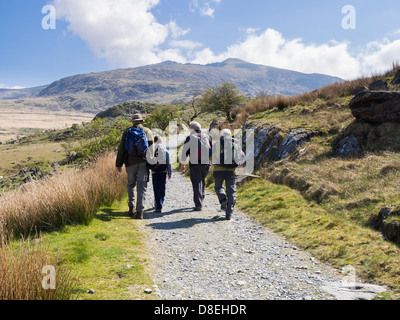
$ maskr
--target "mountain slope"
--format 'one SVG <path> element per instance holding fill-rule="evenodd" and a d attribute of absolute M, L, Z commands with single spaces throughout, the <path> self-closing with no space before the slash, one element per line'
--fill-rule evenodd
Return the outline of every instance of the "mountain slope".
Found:
<path fill-rule="evenodd" d="M 279 94 L 292 95 L 316 89 L 342 80 L 337 78 L 319 74 L 307 74 L 265 66 L 252 64 L 236 59 L 229 59 L 223 62 L 206 65 L 182 64 L 168 61 L 163 63 L 129 69 L 121 69 L 97 73 L 84 74 L 68 77 L 54 82 L 36 94 L 20 98 L 19 103 L 28 103 L 49 108 L 73 109 L 86 112 L 96 112 L 104 110 L 109 107 L 127 101 L 139 101 L 155 103 L 167 103 L 188 101 L 197 90 L 203 90 L 207 87 L 217 85 L 224 81 L 235 83 L 242 92 L 249 96 L 254 96 L 263 91 L 271 95 Z"/>

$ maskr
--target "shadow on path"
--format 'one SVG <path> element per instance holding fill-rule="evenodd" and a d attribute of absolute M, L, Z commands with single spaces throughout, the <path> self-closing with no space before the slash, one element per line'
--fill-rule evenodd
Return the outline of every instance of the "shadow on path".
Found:
<path fill-rule="evenodd" d="M 218 221 L 216 220 L 201 218 L 190 218 L 188 219 L 180 220 L 178 221 L 154 223 L 147 225 L 150 227 L 154 229 L 164 230 L 181 229 L 187 229 L 199 224 L 212 223 L 214 223 Z"/>

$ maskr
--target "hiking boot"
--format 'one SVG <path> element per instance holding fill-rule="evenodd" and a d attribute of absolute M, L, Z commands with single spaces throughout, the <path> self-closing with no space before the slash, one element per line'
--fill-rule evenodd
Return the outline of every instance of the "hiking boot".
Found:
<path fill-rule="evenodd" d="M 227 221 L 231 220 L 231 215 L 226 215 L 226 220 L 229 220 Z"/>
<path fill-rule="evenodd" d="M 133 208 L 129 208 L 128 215 L 129 217 L 133 217 L 134 215 Z"/>
<path fill-rule="evenodd" d="M 194 211 L 202 211 L 202 207 L 200 205 L 199 207 L 196 207 L 195 206 Z"/>
<path fill-rule="evenodd" d="M 221 209 L 222 211 L 226 211 L 227 209 L 227 202 L 225 201 L 223 202 L 221 202 Z"/>
<path fill-rule="evenodd" d="M 143 220 L 143 211 L 139 212 L 136 212 L 135 219 L 139 220 Z"/>
<path fill-rule="evenodd" d="M 153 211 L 156 213 L 161 213 L 162 211 L 162 209 L 157 209 Z"/>

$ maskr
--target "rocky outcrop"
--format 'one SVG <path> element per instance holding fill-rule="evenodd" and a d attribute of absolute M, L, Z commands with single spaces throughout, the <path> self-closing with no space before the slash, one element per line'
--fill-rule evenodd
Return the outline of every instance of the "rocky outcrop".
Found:
<path fill-rule="evenodd" d="M 340 156 L 347 156 L 357 154 L 357 153 L 362 151 L 362 150 L 357 140 L 353 134 L 349 135 L 351 136 L 347 136 L 341 140 L 339 142 L 336 146 L 334 150 L 334 154 Z"/>
<path fill-rule="evenodd" d="M 368 223 L 375 229 L 381 232 L 384 237 L 388 240 L 400 245 L 400 219 L 399 221 L 400 213 L 400 208 L 396 206 L 392 205 L 387 207 L 382 208 L 378 214 L 371 217 Z"/>
<path fill-rule="evenodd" d="M 369 85 L 368 89 L 371 90 L 383 90 L 388 88 L 388 83 L 382 80 L 379 80 L 375 81 L 370 84 Z"/>
<path fill-rule="evenodd" d="M 392 81 L 391 80 L 391 85 L 399 85 L 400 83 L 400 70 L 399 70 Z"/>
<path fill-rule="evenodd" d="M 313 137 L 320 134 L 318 131 L 300 128 L 301 129 L 292 129 L 287 135 L 277 126 L 271 126 L 260 124 L 246 124 L 243 129 L 244 132 L 249 129 L 255 130 L 254 153 L 255 163 L 259 165 L 265 162 L 273 162 L 285 159 L 291 156 L 296 157 L 296 150 L 303 145 Z M 245 136 L 243 142 L 245 145 Z"/>
<path fill-rule="evenodd" d="M 400 92 L 388 91 L 367 91 L 360 93 L 353 98 L 350 103 L 349 106 L 354 117 L 359 120 L 362 120 L 373 123 L 400 122 Z"/>

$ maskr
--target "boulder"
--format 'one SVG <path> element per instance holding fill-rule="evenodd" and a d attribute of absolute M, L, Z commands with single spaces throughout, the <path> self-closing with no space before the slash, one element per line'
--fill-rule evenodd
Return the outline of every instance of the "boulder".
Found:
<path fill-rule="evenodd" d="M 334 151 L 335 155 L 341 156 L 345 156 L 357 154 L 357 153 L 362 151 L 361 147 L 360 147 L 358 142 L 354 135 L 350 135 L 340 140 L 336 147 Z"/>
<path fill-rule="evenodd" d="M 359 87 L 355 89 L 352 91 L 352 95 L 357 95 L 363 92 L 368 91 L 368 88 L 364 86 L 360 87 Z"/>
<path fill-rule="evenodd" d="M 391 80 L 391 85 L 396 85 L 400 84 L 400 70 L 399 70 L 392 81 Z"/>
<path fill-rule="evenodd" d="M 373 123 L 396 122 L 400 122 L 400 92 L 388 91 L 367 91 L 359 94 L 352 99 L 349 106 L 353 115 L 356 119 L 362 120 Z"/>
<path fill-rule="evenodd" d="M 391 206 L 385 207 L 381 209 L 378 215 L 374 215 L 370 217 L 369 224 L 378 231 L 380 231 L 384 237 L 388 240 L 397 244 L 400 244 L 400 222 L 398 218 L 400 215 L 400 210 L 398 206 Z"/>
<path fill-rule="evenodd" d="M 388 83 L 383 81 L 384 80 L 379 80 L 375 81 L 370 84 L 369 85 L 368 89 L 371 90 L 380 90 L 387 89 L 388 85 Z"/>

